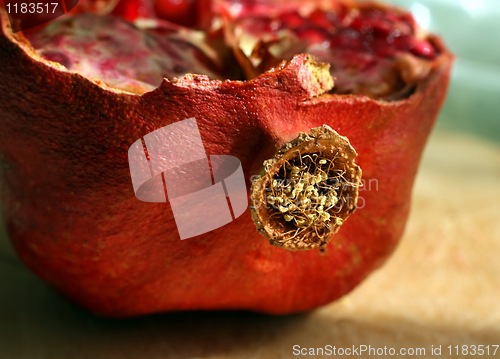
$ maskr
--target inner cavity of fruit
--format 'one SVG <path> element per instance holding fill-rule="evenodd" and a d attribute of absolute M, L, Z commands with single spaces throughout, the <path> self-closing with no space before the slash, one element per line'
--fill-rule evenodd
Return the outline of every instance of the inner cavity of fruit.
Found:
<path fill-rule="evenodd" d="M 153 20 L 150 22 L 144 21 L 134 24 L 115 16 L 103 16 L 87 13 L 51 22 L 42 31 L 34 32 L 27 36 L 32 45 L 44 59 L 60 63 L 69 70 L 78 72 L 87 77 L 99 80 L 112 87 L 137 93 L 142 93 L 153 90 L 159 86 L 164 78 L 172 79 L 189 73 L 204 74 L 213 79 L 226 79 L 218 63 L 218 55 L 204 41 L 205 34 L 165 22 Z"/>
<path fill-rule="evenodd" d="M 252 2 L 240 7 L 231 6 L 221 7 L 232 28 L 233 40 L 249 60 L 244 66 L 247 77 L 253 77 L 298 53 L 308 53 L 314 55 L 318 62 L 330 63 L 330 72 L 335 81 L 335 86 L 330 93 L 345 94 L 363 94 L 373 98 L 393 100 L 409 96 L 417 83 L 427 77 L 431 69 L 432 60 L 438 55 L 437 51 L 423 29 L 419 28 L 410 14 L 374 4 L 355 4 L 351 2 L 331 1 L 328 9 L 308 4 L 294 9 L 293 2 L 287 5 L 283 3 Z"/>
<path fill-rule="evenodd" d="M 346 138 L 339 135 L 327 125 L 311 130 L 309 134 L 302 133 L 278 152 L 273 159 L 266 161 L 263 169 L 252 185 L 252 216 L 258 230 L 273 245 L 292 250 L 303 250 L 325 247 L 344 222 L 356 208 L 361 174 L 361 169 L 353 162 L 357 154 Z"/>
<path fill-rule="evenodd" d="M 69 70 L 78 72 L 87 77 L 99 80 L 111 87 L 142 94 L 159 86 L 164 77 L 170 80 L 190 73 L 207 75 L 211 79 L 247 80 L 255 77 L 300 53 L 311 53 L 318 61 L 330 64 L 330 73 L 335 80 L 335 86 L 329 93 L 344 94 L 362 94 L 375 99 L 394 100 L 410 96 L 417 83 L 426 78 L 432 68 L 432 60 L 439 54 L 426 34 L 407 13 L 371 4 L 359 4 L 341 1 L 333 1 L 321 5 L 305 2 L 249 2 L 220 1 L 215 3 L 212 25 L 208 31 L 197 31 L 158 19 L 138 20 L 134 24 L 117 17 L 82 14 L 52 22 L 40 31 L 25 35 L 42 58 L 60 63 Z"/>

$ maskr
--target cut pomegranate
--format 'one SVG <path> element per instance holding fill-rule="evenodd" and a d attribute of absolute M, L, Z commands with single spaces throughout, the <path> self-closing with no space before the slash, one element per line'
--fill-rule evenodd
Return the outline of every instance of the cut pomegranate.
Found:
<path fill-rule="evenodd" d="M 270 3 L 250 1 L 215 2 L 210 26 L 198 31 L 155 18 L 143 18 L 133 23 L 112 15 L 81 14 L 51 22 L 42 32 L 13 33 L 4 9 L 0 13 L 0 201 L 10 237 L 20 258 L 40 277 L 72 299 L 97 313 L 119 317 L 173 310 L 216 309 L 245 309 L 277 314 L 297 312 L 318 307 L 346 294 L 386 260 L 400 239 L 409 210 L 412 186 L 422 149 L 444 99 L 453 57 L 439 39 L 418 29 L 411 16 L 391 7 L 345 1 L 305 2 L 277 0 Z M 127 154 L 130 146 L 150 132 L 193 116 L 196 120 L 207 155 L 232 155 L 241 161 L 253 206 L 230 224 L 194 238 L 181 241 L 169 204 L 140 202 L 133 193 Z M 129 4 L 135 0 L 123 0 L 114 9 L 116 15 Z M 137 14 L 128 11 L 122 16 L 135 19 Z M 139 16 L 145 17 L 153 6 Z M 260 201 L 269 207 L 257 207 Z"/>

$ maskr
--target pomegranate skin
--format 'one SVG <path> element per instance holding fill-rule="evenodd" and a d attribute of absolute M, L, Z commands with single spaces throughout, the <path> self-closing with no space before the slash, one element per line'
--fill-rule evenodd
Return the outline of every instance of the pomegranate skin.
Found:
<path fill-rule="evenodd" d="M 349 292 L 390 255 L 401 237 L 409 210 L 412 187 L 422 150 L 445 96 L 453 58 L 438 38 L 432 40 L 441 52 L 431 74 L 408 99 L 389 102 L 372 100 L 362 95 L 320 95 L 327 85 L 311 71 L 316 65 L 305 55 L 297 56 L 282 69 L 265 73 L 248 82 L 210 81 L 204 76 L 187 76 L 175 82 L 164 81 L 158 89 L 140 96 L 112 89 L 39 59 L 21 35 L 11 33 L 6 13 L 0 9 L 0 185 L 0 203 L 9 236 L 19 256 L 32 271 L 52 286 L 91 311 L 106 316 L 123 317 L 175 310 L 215 309 L 242 309 L 275 314 L 283 314 L 308 310 L 330 302 Z M 299 133 L 326 124 L 348 139 L 359 154 L 357 162 L 363 170 L 365 189 L 360 192 L 360 207 L 346 222 L 324 251 L 293 252 L 273 247 L 256 231 L 249 210 L 233 222 L 212 232 L 186 240 L 180 240 L 169 205 L 164 203 L 144 203 L 134 197 L 127 156 L 129 146 L 148 133 L 171 123 L 191 117 L 196 117 L 207 153 L 233 155 L 241 160 L 247 181 L 260 170 L 263 161 Z"/>

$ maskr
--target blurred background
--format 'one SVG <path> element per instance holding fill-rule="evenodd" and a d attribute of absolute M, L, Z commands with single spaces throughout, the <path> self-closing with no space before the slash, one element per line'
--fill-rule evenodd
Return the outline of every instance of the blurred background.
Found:
<path fill-rule="evenodd" d="M 410 10 L 420 25 L 435 33 L 440 34 L 457 58 L 453 72 L 452 80 L 447 100 L 438 122 L 438 128 L 458 130 L 477 135 L 495 141 L 500 141 L 500 42 L 497 37 L 500 32 L 500 0 L 393 0 L 389 2 Z"/>
<path fill-rule="evenodd" d="M 310 347 L 368 345 L 375 347 L 426 348 L 428 358 L 431 346 L 443 348 L 442 357 L 471 357 L 472 351 L 449 354 L 447 346 L 500 345 L 500 192 L 500 43 L 500 0 L 394 0 L 389 1 L 410 10 L 422 26 L 442 36 L 449 47 L 457 56 L 447 101 L 425 151 L 415 186 L 411 215 L 401 244 L 387 263 L 351 293 L 339 301 L 309 313 L 282 317 L 272 317 L 243 312 L 171 313 L 127 320 L 113 320 L 96 317 L 61 297 L 28 271 L 15 256 L 4 230 L 0 226 L 0 359 L 71 358 L 113 359 L 118 358 L 144 359 L 163 358 L 293 358 L 292 346 Z"/>

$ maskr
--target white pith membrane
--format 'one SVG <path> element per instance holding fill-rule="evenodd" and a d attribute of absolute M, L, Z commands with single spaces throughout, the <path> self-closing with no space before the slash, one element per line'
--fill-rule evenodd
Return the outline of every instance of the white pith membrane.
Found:
<path fill-rule="evenodd" d="M 417 83 L 429 76 L 433 61 L 431 56 L 417 56 L 413 50 L 389 49 L 389 54 L 380 54 L 378 23 L 391 29 L 384 38 L 391 46 L 396 40 L 410 38 L 413 47 L 423 46 L 424 52 L 435 51 L 426 39 L 427 35 L 407 14 L 375 6 L 367 7 L 341 7 L 334 1 L 330 9 L 319 9 L 311 4 L 298 7 L 293 3 L 284 11 L 284 3 L 273 4 L 262 4 L 249 8 L 237 3 L 220 2 L 218 9 L 219 16 L 215 17 L 211 29 L 205 32 L 192 30 L 160 20 L 139 20 L 133 24 L 117 17 L 83 14 L 53 21 L 42 30 L 26 36 L 38 54 L 47 60 L 58 62 L 69 70 L 78 72 L 86 77 L 99 80 L 111 87 L 140 94 L 153 90 L 159 86 L 164 78 L 171 80 L 190 73 L 207 75 L 212 80 L 244 80 L 253 78 L 300 53 L 311 53 L 317 61 L 330 64 L 330 73 L 335 79 L 335 87 L 329 92 L 339 94 L 363 94 L 375 99 L 394 100 L 410 96 Z M 359 18 L 369 23 L 365 27 L 354 29 Z M 318 23 L 318 13 L 324 16 Z"/>

